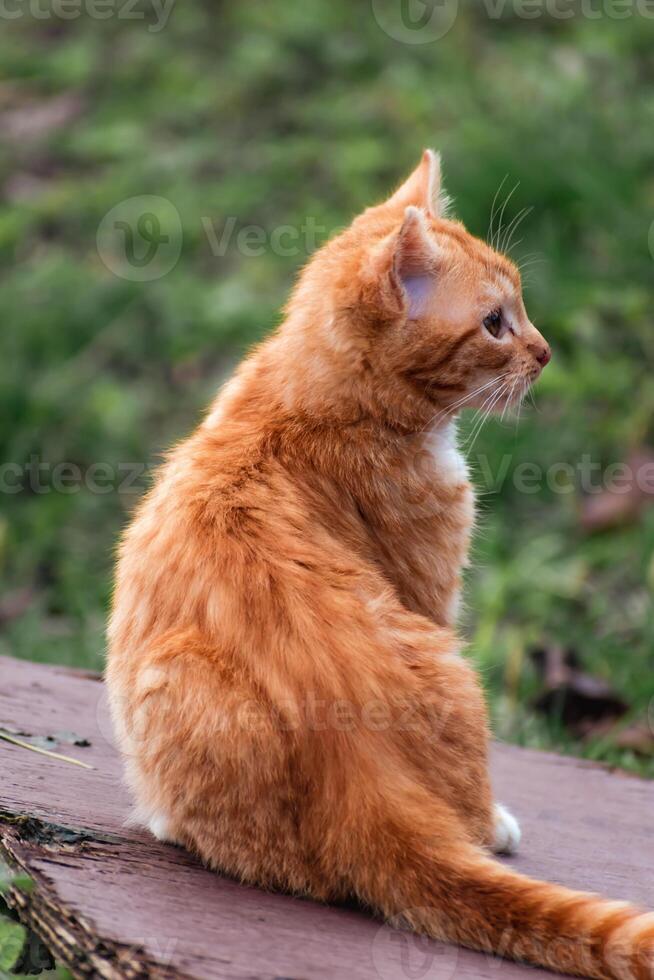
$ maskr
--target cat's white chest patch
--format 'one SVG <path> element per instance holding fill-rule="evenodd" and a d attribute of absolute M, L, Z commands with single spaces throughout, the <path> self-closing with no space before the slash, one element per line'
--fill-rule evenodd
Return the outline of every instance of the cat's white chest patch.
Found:
<path fill-rule="evenodd" d="M 444 425 L 440 425 L 428 431 L 425 435 L 424 447 L 431 455 L 435 471 L 443 482 L 455 484 L 469 483 L 469 475 L 467 463 L 457 444 L 457 434 L 456 423 L 453 419 Z"/>

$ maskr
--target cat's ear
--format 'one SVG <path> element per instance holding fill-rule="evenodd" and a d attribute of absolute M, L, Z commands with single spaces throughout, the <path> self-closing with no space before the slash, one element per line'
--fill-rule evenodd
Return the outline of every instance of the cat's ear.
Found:
<path fill-rule="evenodd" d="M 404 209 L 411 205 L 421 208 L 434 217 L 440 217 L 442 213 L 444 197 L 442 193 L 441 180 L 441 168 L 440 155 L 431 149 L 426 149 L 418 166 L 407 179 L 385 203 L 389 206 Z"/>
<path fill-rule="evenodd" d="M 398 287 L 402 292 L 407 319 L 417 319 L 424 314 L 432 291 L 435 286 L 438 256 L 437 249 L 427 225 L 423 209 L 410 205 L 405 211 L 404 220 L 397 237 L 392 270 Z"/>
<path fill-rule="evenodd" d="M 410 204 L 405 210 L 401 227 L 379 243 L 372 255 L 372 263 L 365 278 L 372 287 L 372 292 L 385 315 L 395 316 L 403 315 L 410 319 L 418 319 L 425 313 L 436 282 L 439 256 L 438 247 L 428 226 L 428 221 L 424 211 Z"/>

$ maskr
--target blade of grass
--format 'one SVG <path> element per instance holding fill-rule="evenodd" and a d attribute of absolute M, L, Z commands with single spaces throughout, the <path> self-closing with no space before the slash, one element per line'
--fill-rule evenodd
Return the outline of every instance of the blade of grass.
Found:
<path fill-rule="evenodd" d="M 76 765 L 89 770 L 95 769 L 92 765 L 77 759 L 32 745 L 5 732 L 0 729 L 0 738 L 13 744 L 43 755 L 50 758 Z"/>

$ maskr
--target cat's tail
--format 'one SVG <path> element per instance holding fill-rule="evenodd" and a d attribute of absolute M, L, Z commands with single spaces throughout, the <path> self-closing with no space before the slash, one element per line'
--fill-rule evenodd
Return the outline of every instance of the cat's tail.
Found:
<path fill-rule="evenodd" d="M 468 853 L 459 854 L 457 862 L 439 870 L 446 884 L 445 902 L 433 910 L 434 922 L 428 910 L 408 911 L 408 924 L 460 944 L 563 972 L 587 977 L 623 980 L 651 980 L 654 976 L 654 914 L 643 914 L 625 903 L 613 902 L 556 885 L 530 880 L 471 848 Z"/>
<path fill-rule="evenodd" d="M 654 980 L 654 914 L 643 913 L 627 903 L 610 901 L 597 896 L 530 879 L 505 866 L 471 844 L 460 842 L 446 850 L 439 844 L 437 851 L 410 848 L 384 883 L 379 875 L 367 882 L 378 895 L 368 893 L 371 901 L 392 923 L 438 939 L 565 973 L 602 980 Z"/>

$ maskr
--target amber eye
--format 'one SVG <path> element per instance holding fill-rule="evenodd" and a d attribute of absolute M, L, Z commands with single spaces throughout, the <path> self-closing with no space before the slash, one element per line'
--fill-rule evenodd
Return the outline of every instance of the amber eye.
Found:
<path fill-rule="evenodd" d="M 499 337 L 502 330 L 502 313 L 501 309 L 496 309 L 484 318 L 483 325 L 488 332 L 495 338 Z"/>

